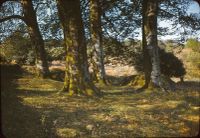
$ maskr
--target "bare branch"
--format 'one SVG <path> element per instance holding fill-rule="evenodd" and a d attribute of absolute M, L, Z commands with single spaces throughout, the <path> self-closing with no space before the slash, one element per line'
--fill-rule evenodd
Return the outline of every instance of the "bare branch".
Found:
<path fill-rule="evenodd" d="M 10 16 L 5 17 L 1 19 L 0 18 L 0 23 L 4 22 L 11 19 L 19 19 L 24 21 L 25 22 L 26 22 L 25 18 L 19 15 L 12 15 Z"/>

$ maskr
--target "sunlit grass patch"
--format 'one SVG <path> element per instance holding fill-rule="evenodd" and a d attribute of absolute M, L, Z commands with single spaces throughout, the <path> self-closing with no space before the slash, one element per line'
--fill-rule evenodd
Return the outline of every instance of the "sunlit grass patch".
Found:
<path fill-rule="evenodd" d="M 57 128 L 56 131 L 57 135 L 63 138 L 76 137 L 77 135 L 77 130 L 76 129 L 68 128 Z"/>
<path fill-rule="evenodd" d="M 109 119 L 106 118 L 106 114 L 104 113 L 97 113 L 99 114 L 95 113 L 89 116 L 91 117 L 91 118 L 96 120 L 99 121 L 107 121 Z"/>
<path fill-rule="evenodd" d="M 22 78 L 18 80 L 18 84 L 20 84 L 18 88 L 18 89 L 31 90 L 41 90 L 45 91 L 52 90 L 52 91 L 59 90 L 62 88 L 63 83 L 61 82 L 48 79 L 34 78 Z"/>

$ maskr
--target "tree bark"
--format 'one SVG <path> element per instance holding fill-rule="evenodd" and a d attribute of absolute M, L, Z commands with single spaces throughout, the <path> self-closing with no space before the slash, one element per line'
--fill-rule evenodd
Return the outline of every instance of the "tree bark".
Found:
<path fill-rule="evenodd" d="M 44 46 L 44 41 L 41 34 L 38 26 L 36 13 L 33 7 L 32 1 L 30 0 L 22 0 L 20 1 L 21 3 L 23 8 L 23 12 L 24 16 L 23 15 L 26 25 L 28 26 L 28 30 L 32 44 L 34 47 L 36 51 L 36 62 L 37 60 L 36 66 L 39 65 L 38 68 L 39 72 L 37 73 L 43 77 L 47 77 L 49 74 L 49 68 L 47 60 L 46 53 Z"/>
<path fill-rule="evenodd" d="M 151 80 L 154 86 L 162 87 L 161 86 L 161 76 L 160 65 L 158 49 L 157 38 L 157 19 L 158 5 L 158 1 L 154 0 L 145 0 L 143 1 L 144 11 L 142 12 L 145 12 L 143 16 L 144 19 L 143 26 L 144 31 L 143 36 L 144 48 L 145 52 L 146 58 L 149 57 L 146 55 L 149 55 L 151 60 Z M 149 78 L 149 72 L 147 71 L 146 77 Z M 148 60 L 149 59 L 144 59 L 144 60 Z M 149 52 L 146 52 L 147 51 Z"/>
<path fill-rule="evenodd" d="M 151 61 L 149 53 L 147 47 L 147 45 L 145 33 L 145 26 L 147 23 L 146 13 L 147 11 L 147 4 L 146 0 L 143 0 L 142 13 L 142 40 L 143 56 L 143 65 L 145 76 L 145 86 L 144 84 L 143 88 L 147 88 L 149 85 L 151 78 L 151 69 L 152 71 L 151 65 Z"/>
<path fill-rule="evenodd" d="M 57 5 L 60 19 L 62 27 L 63 27 L 65 44 L 67 56 L 66 54 L 66 72 L 64 86 L 62 91 L 66 91 L 70 94 L 68 95 L 81 94 L 88 95 L 99 94 L 98 90 L 91 81 L 88 69 L 88 65 L 85 40 L 84 31 L 81 15 L 80 5 L 80 1 L 78 0 L 57 0 Z"/>
<path fill-rule="evenodd" d="M 104 65 L 103 49 L 102 44 L 102 36 L 101 19 L 101 9 L 100 5 L 99 0 L 90 0 L 90 26 L 91 36 L 93 48 L 93 57 L 91 58 L 94 58 L 93 67 L 93 72 L 95 73 L 94 75 L 96 76 L 97 80 L 101 82 L 106 83 L 106 75 Z"/>

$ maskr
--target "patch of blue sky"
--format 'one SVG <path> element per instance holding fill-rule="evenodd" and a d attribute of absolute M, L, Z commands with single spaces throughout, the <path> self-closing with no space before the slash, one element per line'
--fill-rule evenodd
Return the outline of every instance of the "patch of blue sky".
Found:
<path fill-rule="evenodd" d="M 200 39 L 200 30 L 189 30 L 185 28 L 184 28 L 179 24 L 178 23 L 177 28 L 173 28 L 172 23 L 173 25 L 173 22 L 168 20 L 159 20 L 158 18 L 158 26 L 161 27 L 167 27 L 168 29 L 168 31 L 169 35 L 158 35 L 158 39 L 161 40 L 181 40 L 182 38 L 181 34 L 184 34 L 184 30 L 185 32 L 186 30 L 191 32 L 191 34 L 186 36 L 185 35 L 186 39 L 189 38 L 193 38 Z M 190 16 L 190 14 L 196 14 L 200 19 L 200 8 L 198 4 L 199 3 L 193 2 L 192 2 L 190 6 L 188 8 L 187 12 Z M 140 40 L 142 39 L 141 30 L 140 32 L 138 28 L 139 35 L 135 38 Z"/>

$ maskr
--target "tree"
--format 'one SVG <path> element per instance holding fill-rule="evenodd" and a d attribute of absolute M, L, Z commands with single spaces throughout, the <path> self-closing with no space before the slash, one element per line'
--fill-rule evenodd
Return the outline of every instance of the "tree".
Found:
<path fill-rule="evenodd" d="M 159 57 L 157 39 L 157 21 L 158 5 L 158 1 L 154 0 L 143 0 L 143 40 L 144 58 L 145 78 L 146 82 L 145 87 L 147 87 L 149 83 L 150 79 L 152 81 L 153 85 L 160 87 L 161 85 L 161 74 Z"/>
<path fill-rule="evenodd" d="M 93 70 L 98 81 L 105 83 L 106 83 L 106 78 L 105 80 L 106 75 L 104 66 L 104 62 L 102 42 L 102 37 L 101 20 L 101 9 L 100 5 L 99 0 L 90 0 L 90 26 L 91 35 L 93 50 L 93 56 L 94 60 L 93 65 Z"/>
<path fill-rule="evenodd" d="M 102 21 L 103 35 L 107 37 L 111 37 L 123 42 L 124 38 L 132 38 L 138 35 L 138 28 L 139 28 L 141 24 L 140 11 L 141 4 L 140 0 L 131 2 L 126 0 L 127 1 L 121 0 L 113 0 L 105 1 L 101 0 L 102 17 Z"/>
<path fill-rule="evenodd" d="M 161 20 L 167 20 L 171 22 L 172 27 L 169 28 L 169 27 L 160 28 L 160 27 L 157 29 L 164 29 L 162 30 L 168 33 L 166 34 L 177 35 L 179 36 L 179 41 L 184 42 L 188 36 L 194 35 L 192 36 L 198 35 L 198 31 L 200 30 L 200 24 L 199 20 L 200 18 L 198 13 L 192 13 L 188 12 L 189 6 L 197 0 L 175 0 L 177 1 L 161 0 L 159 6 L 159 11 L 158 16 L 160 19 Z M 163 32 L 162 33 L 163 35 Z"/>
<path fill-rule="evenodd" d="M 47 77 L 49 73 L 48 63 L 47 61 L 46 54 L 44 46 L 44 42 L 38 26 L 36 13 L 33 7 L 33 4 L 31 0 L 21 0 L 18 2 L 20 2 L 23 8 L 23 16 L 18 15 L 14 15 L 8 16 L 0 20 L 0 22 L 3 22 L 12 19 L 19 19 L 23 20 L 26 24 L 28 28 L 28 32 L 30 36 L 31 42 L 35 49 L 36 55 L 36 64 L 38 64 L 41 62 L 40 70 L 39 68 L 38 70 L 39 72 L 37 73 L 43 77 Z M 8 1 L 10 0 L 6 0 Z M 4 2 L 6 2 L 5 0 Z"/>
<path fill-rule="evenodd" d="M 70 94 L 68 95 L 80 94 L 91 95 L 95 94 L 99 94 L 98 90 L 91 81 L 90 78 L 88 69 L 88 65 L 86 49 L 86 45 L 83 25 L 81 17 L 80 2 L 79 0 L 57 0 L 57 4 L 60 20 L 63 28 L 65 45 L 66 53 L 67 53 L 66 58 L 66 68 L 65 75 L 64 86 L 62 91 L 66 91 Z"/>

